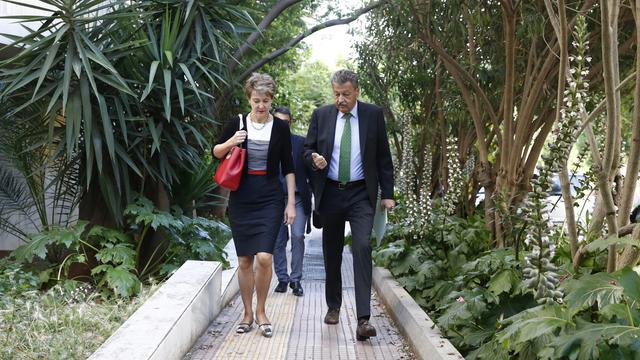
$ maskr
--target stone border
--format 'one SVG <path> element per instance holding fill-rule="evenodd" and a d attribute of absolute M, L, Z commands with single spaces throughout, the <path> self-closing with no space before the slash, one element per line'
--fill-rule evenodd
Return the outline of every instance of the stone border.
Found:
<path fill-rule="evenodd" d="M 413 348 L 417 356 L 422 359 L 464 360 L 464 358 L 458 351 L 440 332 L 434 323 L 424 311 L 413 299 L 405 289 L 398 283 L 387 269 L 373 266 L 373 285 L 377 292 L 378 296 L 402 333 Z"/>
<path fill-rule="evenodd" d="M 222 263 L 216 262 L 187 260 L 170 278 L 165 284 L 116 330 L 106 342 L 90 356 L 89 360 L 121 359 L 124 353 L 128 360 L 152 360 L 182 359 L 223 308 L 236 296 L 239 291 L 237 276 L 238 263 L 234 244 L 231 239 L 224 248 L 230 265 L 228 269 L 222 270 Z"/>
<path fill-rule="evenodd" d="M 222 264 L 218 262 L 198 261 L 191 261 L 186 262 L 131 316 L 126 321 L 104 344 L 89 357 L 90 360 L 122 359 L 135 360 L 157 360 L 182 359 L 183 355 L 189 351 L 192 345 L 205 330 L 222 309 Z"/>
<path fill-rule="evenodd" d="M 237 294 L 239 291 L 239 285 L 237 279 L 238 261 L 233 240 L 231 239 L 227 244 L 224 249 L 227 255 L 227 259 L 229 262 L 229 268 L 222 271 L 222 307 L 226 306 Z"/>

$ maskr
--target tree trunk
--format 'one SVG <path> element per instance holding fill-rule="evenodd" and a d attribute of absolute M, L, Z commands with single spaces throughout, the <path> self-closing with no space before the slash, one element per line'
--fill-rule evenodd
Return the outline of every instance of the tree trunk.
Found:
<path fill-rule="evenodd" d="M 565 160 L 562 165 L 562 167 L 559 175 L 560 179 L 562 195 L 565 209 L 566 223 L 567 231 L 570 239 L 571 257 L 573 258 L 576 254 L 578 250 L 578 241 L 577 228 L 573 203 L 573 199 L 570 188 L 570 180 L 568 170 L 567 161 Z"/>
<path fill-rule="evenodd" d="M 616 156 L 619 152 L 620 114 L 620 102 L 619 93 L 616 89 L 619 82 L 618 69 L 618 43 L 617 39 L 619 6 L 619 0 L 601 0 L 602 47 L 603 71 L 607 111 L 607 127 L 605 147 L 605 152 L 602 160 L 598 178 L 600 193 L 606 205 L 606 216 L 609 234 L 617 235 L 617 222 L 615 218 L 615 208 L 609 185 L 613 176 L 617 162 Z M 615 271 L 616 263 L 616 252 L 615 245 L 611 245 L 608 252 L 607 271 L 611 272 Z M 591 150 L 597 152 L 597 148 Z"/>
<path fill-rule="evenodd" d="M 636 67 L 634 97 L 634 105 L 632 117 L 632 139 L 630 152 L 624 182 L 620 206 L 618 212 L 618 226 L 625 226 L 629 221 L 629 217 L 632 208 L 640 163 L 640 60 L 640 46 L 636 46 Z M 640 249 L 627 244 L 617 263 L 616 268 L 620 269 L 626 266 L 635 266 L 640 257 Z M 633 12 L 636 28 L 636 44 L 640 44 L 640 0 L 636 0 L 631 8 Z"/>

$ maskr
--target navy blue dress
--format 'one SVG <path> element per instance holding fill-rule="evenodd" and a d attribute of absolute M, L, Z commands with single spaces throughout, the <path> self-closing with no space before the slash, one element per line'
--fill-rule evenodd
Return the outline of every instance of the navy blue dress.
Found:
<path fill-rule="evenodd" d="M 289 126 L 283 121 L 275 117 L 268 148 L 266 175 L 249 175 L 247 166 L 251 155 L 248 150 L 244 169 L 239 188 L 230 193 L 228 211 L 232 234 L 236 250 L 237 256 L 252 256 L 259 252 L 273 253 L 276 238 L 283 220 L 285 204 L 282 199 L 284 195 L 278 176 L 281 167 L 284 174 L 293 173 L 294 169 L 291 151 L 291 144 Z M 239 128 L 239 118 L 235 117 L 228 124 L 223 131 L 217 143 L 225 143 Z M 246 129 L 246 114 L 243 118 L 243 128 Z M 248 138 L 242 146 L 247 149 Z"/>

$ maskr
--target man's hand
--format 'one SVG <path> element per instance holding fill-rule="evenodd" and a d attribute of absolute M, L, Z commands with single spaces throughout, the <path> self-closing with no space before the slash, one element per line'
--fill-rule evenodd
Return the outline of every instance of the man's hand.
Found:
<path fill-rule="evenodd" d="M 324 157 L 321 155 L 315 152 L 311 154 L 311 156 L 315 168 L 320 170 L 324 169 L 327 165 L 327 163 Z"/>
<path fill-rule="evenodd" d="M 395 201 L 392 199 L 381 199 L 380 204 L 381 208 L 387 210 L 392 210 L 395 206 Z"/>

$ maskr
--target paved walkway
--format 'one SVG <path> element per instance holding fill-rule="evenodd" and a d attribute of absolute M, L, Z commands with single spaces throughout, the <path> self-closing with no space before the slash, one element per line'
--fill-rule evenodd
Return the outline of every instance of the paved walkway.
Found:
<path fill-rule="evenodd" d="M 356 320 L 352 257 L 346 247 L 343 256 L 343 303 L 338 326 L 324 324 L 323 319 L 327 309 L 324 299 L 324 270 L 321 243 L 321 231 L 314 229 L 307 241 L 304 263 L 304 272 L 302 284 L 305 292 L 303 297 L 295 297 L 290 290 L 286 293 L 273 293 L 277 280 L 274 274 L 270 293 L 267 302 L 267 314 L 274 326 L 274 336 L 269 339 L 262 337 L 255 327 L 249 334 L 235 334 L 235 327 L 241 321 L 242 303 L 238 295 L 220 314 L 196 343 L 184 359 L 199 360 L 222 359 L 272 359 L 276 360 L 293 359 L 415 359 L 413 355 L 377 298 L 377 294 L 373 291 L 371 323 L 377 328 L 378 336 L 363 342 L 355 341 Z"/>

